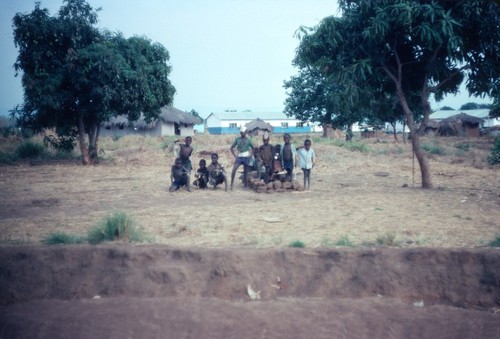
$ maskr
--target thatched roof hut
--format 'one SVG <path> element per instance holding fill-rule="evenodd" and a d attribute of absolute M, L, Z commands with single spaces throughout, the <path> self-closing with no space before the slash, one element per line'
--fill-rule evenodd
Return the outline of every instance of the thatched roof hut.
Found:
<path fill-rule="evenodd" d="M 440 124 L 437 120 L 431 119 L 429 119 L 425 128 L 423 132 L 427 135 L 433 135 L 437 134 L 438 130 L 439 130 Z"/>
<path fill-rule="evenodd" d="M 118 132 L 120 134 L 141 133 L 153 135 L 190 135 L 194 134 L 193 125 L 202 123 L 202 119 L 196 117 L 189 113 L 180 110 L 171 106 L 162 107 L 159 118 L 146 123 L 145 116 L 141 114 L 140 118 L 137 121 L 131 122 L 124 116 L 114 117 L 101 125 L 106 130 L 110 131 L 115 134 Z"/>
<path fill-rule="evenodd" d="M 438 135 L 443 136 L 455 136 L 474 137 L 478 137 L 480 134 L 480 126 L 484 121 L 483 119 L 468 115 L 464 113 L 461 113 L 442 120 L 439 125 Z"/>
<path fill-rule="evenodd" d="M 259 118 L 256 118 L 245 125 L 247 129 L 249 135 L 255 136 L 262 135 L 266 132 L 270 133 L 274 130 L 273 129 L 272 125 Z"/>

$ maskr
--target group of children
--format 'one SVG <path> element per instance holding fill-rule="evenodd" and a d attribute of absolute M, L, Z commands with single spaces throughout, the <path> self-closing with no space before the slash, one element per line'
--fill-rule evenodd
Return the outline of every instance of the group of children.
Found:
<path fill-rule="evenodd" d="M 232 191 L 236 172 L 239 167 L 243 164 L 243 184 L 247 187 L 249 172 L 256 172 L 258 177 L 267 183 L 273 180 L 282 180 L 291 181 L 295 179 L 294 168 L 298 167 L 302 168 L 304 188 L 310 189 L 311 171 L 316 161 L 315 151 L 311 147 L 311 139 L 305 139 L 303 146 L 295 147 L 291 142 L 291 134 L 284 134 L 282 143 L 274 146 L 269 143 L 270 139 L 268 132 L 263 134 L 263 144 L 259 147 L 254 147 L 251 140 L 247 136 L 246 128 L 242 127 L 240 133 L 231 146 L 230 150 L 235 158 L 232 171 L 230 187 Z M 186 190 L 190 192 L 190 175 L 192 168 L 190 157 L 193 150 L 191 146 L 192 138 L 186 136 L 184 144 L 176 144 L 174 151 L 176 159 L 171 171 L 171 181 L 170 192 L 175 191 L 186 185 Z M 199 161 L 199 167 L 196 171 L 194 185 L 201 189 L 205 189 L 211 184 L 214 188 L 223 183 L 227 192 L 227 179 L 225 169 L 218 161 L 218 153 L 211 153 L 211 163 L 207 166 L 205 158 Z"/>

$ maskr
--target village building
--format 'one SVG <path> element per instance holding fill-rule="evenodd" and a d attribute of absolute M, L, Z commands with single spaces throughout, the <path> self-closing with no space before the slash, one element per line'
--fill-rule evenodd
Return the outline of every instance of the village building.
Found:
<path fill-rule="evenodd" d="M 206 130 L 211 134 L 237 134 L 241 126 L 247 126 L 249 123 L 258 119 L 270 125 L 274 134 L 289 133 L 303 133 L 305 134 L 314 132 L 318 130 L 317 126 L 310 123 L 304 123 L 295 118 L 286 116 L 284 113 L 278 112 L 259 112 L 245 111 L 227 110 L 223 112 L 211 113 L 206 119 Z"/>
<path fill-rule="evenodd" d="M 135 134 L 136 135 L 159 136 L 192 136 L 194 133 L 194 125 L 202 123 L 201 119 L 198 118 L 189 113 L 180 110 L 171 106 L 162 108 L 159 119 L 147 123 L 142 115 L 136 122 L 129 122 L 127 118 L 123 116 L 114 117 L 101 125 L 101 136 L 119 136 Z"/>

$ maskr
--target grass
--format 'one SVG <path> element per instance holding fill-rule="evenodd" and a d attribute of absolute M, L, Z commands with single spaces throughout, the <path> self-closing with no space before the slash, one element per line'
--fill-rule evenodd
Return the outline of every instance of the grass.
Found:
<path fill-rule="evenodd" d="M 343 246 L 350 247 L 354 247 L 354 243 L 351 241 L 347 235 L 343 235 L 335 244 L 337 246 Z"/>
<path fill-rule="evenodd" d="M 86 241 L 85 237 L 75 235 L 71 235 L 64 232 L 55 232 L 57 233 L 52 233 L 47 236 L 42 242 L 45 244 L 49 245 L 64 244 L 80 244 L 85 242 Z"/>
<path fill-rule="evenodd" d="M 135 225 L 135 221 L 123 211 L 117 211 L 112 214 L 107 216 L 104 220 L 90 229 L 87 238 L 89 243 L 94 244 L 100 243 L 106 241 L 119 241 L 140 242 L 144 241 L 145 238 L 140 230 Z"/>
<path fill-rule="evenodd" d="M 500 247 L 500 235 L 497 235 L 495 239 L 488 244 L 491 247 Z"/>
<path fill-rule="evenodd" d="M 395 235 L 391 233 L 389 233 L 382 236 L 377 237 L 376 242 L 378 245 L 389 246 L 397 246 L 398 244 L 395 240 Z"/>
<path fill-rule="evenodd" d="M 292 242 L 287 246 L 291 247 L 298 248 L 304 248 L 305 246 L 304 242 L 300 241 L 301 240 L 297 240 Z"/>
<path fill-rule="evenodd" d="M 427 142 L 422 144 L 422 149 L 429 153 L 429 154 L 436 155 L 446 155 L 446 151 L 445 150 L 440 144 L 435 141 L 434 141 L 431 143 Z"/>

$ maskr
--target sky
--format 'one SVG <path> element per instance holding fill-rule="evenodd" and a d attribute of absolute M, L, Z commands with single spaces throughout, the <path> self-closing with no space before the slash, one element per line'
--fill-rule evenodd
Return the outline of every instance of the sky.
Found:
<path fill-rule="evenodd" d="M 283 112 L 286 93 L 282 83 L 299 72 L 292 64 L 299 41 L 294 34 L 300 26 L 314 27 L 326 16 L 339 15 L 336 0 L 145 0 L 141 1 L 123 0 L 86 0 L 94 8 L 100 8 L 98 27 L 121 33 L 126 37 L 145 36 L 153 42 L 161 43 L 169 51 L 172 70 L 170 79 L 176 90 L 173 106 L 184 111 L 196 110 L 203 118 L 211 113 L 227 110 L 271 112 Z M 35 7 L 35 0 L 0 0 L 0 85 L 0 115 L 5 115 L 18 104 L 22 104 L 23 94 L 20 76 L 16 77 L 13 67 L 18 53 L 13 41 L 12 17 L 17 13 L 30 13 Z M 470 98 L 463 87 L 459 95 L 447 97 L 439 103 L 431 102 L 432 109 L 447 106 L 457 109 L 466 102 L 491 103 L 490 98 Z M 63 4 L 62 0 L 41 0 L 41 7 L 49 9 L 51 15 L 55 15 Z"/>

